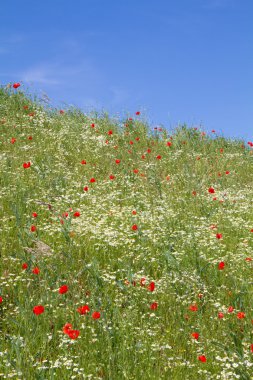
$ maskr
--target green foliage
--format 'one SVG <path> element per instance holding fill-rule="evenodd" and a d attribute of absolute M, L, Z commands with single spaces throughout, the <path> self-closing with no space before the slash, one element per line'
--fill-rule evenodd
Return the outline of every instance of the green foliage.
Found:
<path fill-rule="evenodd" d="M 229 379 L 250 379 L 252 372 L 252 309 L 253 187 L 252 148 L 243 142 L 209 134 L 202 130 L 179 126 L 170 132 L 165 130 L 151 130 L 142 116 L 120 119 L 110 118 L 108 114 L 93 112 L 87 115 L 72 107 L 61 112 L 18 90 L 0 88 L 0 186 L 0 248 L 1 252 L 0 313 L 1 346 L 0 357 L 0 377 L 20 379 L 133 379 Z M 78 339 L 72 339 L 62 331 L 67 322 L 80 332 Z M 82 316 L 76 309 L 88 304 L 91 312 Z M 35 305 L 43 305 L 45 310 L 38 316 L 32 312 Z M 59 294 L 59 288 L 65 284 L 69 287 L 67 293 Z M 95 310 L 100 312 L 100 319 L 91 318 Z M 198 339 L 193 338 L 194 331 L 200 334 Z M 198 360 L 203 354 L 207 362 Z M 39 268 L 39 274 L 33 273 L 34 268 Z M 21 269 L 25 262 L 28 268 Z"/>

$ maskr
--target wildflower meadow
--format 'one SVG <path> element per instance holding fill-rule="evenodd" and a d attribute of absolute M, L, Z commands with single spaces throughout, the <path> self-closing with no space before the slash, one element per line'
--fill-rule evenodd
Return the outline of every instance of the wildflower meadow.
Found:
<path fill-rule="evenodd" d="M 38 380 L 51 379 L 160 380 L 253 379 L 253 142 L 228 139 L 212 130 L 206 131 L 200 127 L 191 128 L 182 124 L 169 131 L 160 126 L 151 128 L 140 110 L 121 118 L 93 111 L 87 114 L 73 107 L 57 109 L 25 92 L 19 82 L 0 89 L 0 241 L 1 263 L 0 292 L 0 379 Z"/>

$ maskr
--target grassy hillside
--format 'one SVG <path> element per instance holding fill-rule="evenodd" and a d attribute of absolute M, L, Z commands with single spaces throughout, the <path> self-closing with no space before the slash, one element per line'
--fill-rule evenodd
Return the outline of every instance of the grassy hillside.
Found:
<path fill-rule="evenodd" d="M 253 144 L 234 141 L 183 126 L 169 133 L 165 130 L 151 130 L 139 114 L 124 120 L 114 120 L 105 115 L 94 114 L 86 115 L 72 108 L 64 111 L 43 108 L 39 101 L 33 101 L 20 91 L 11 88 L 0 90 L 0 219 L 1 276 L 0 289 L 0 341 L 0 377 L 19 379 L 104 379 L 108 380 L 185 379 L 253 379 L 253 285 L 252 276 L 253 254 Z"/>

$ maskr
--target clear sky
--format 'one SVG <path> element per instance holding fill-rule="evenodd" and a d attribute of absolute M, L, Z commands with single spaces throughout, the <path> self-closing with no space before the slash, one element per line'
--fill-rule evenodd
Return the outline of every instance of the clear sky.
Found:
<path fill-rule="evenodd" d="M 0 0 L 0 83 L 21 82 L 33 92 L 37 91 L 44 92 L 56 103 L 63 107 L 65 103 L 75 105 L 87 111 L 91 109 L 106 110 L 112 115 L 132 114 L 138 110 L 153 125 L 162 125 L 167 128 L 173 127 L 178 123 L 186 123 L 190 126 L 202 125 L 206 131 L 214 129 L 228 137 L 241 137 L 253 141 L 253 0 L 37 0 Z"/>

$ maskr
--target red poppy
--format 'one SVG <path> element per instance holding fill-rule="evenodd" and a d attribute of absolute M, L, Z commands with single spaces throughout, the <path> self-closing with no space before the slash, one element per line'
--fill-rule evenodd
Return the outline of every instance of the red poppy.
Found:
<path fill-rule="evenodd" d="M 86 305 L 79 307 L 77 310 L 77 312 L 81 315 L 83 315 L 89 313 L 90 309 L 88 305 Z"/>
<path fill-rule="evenodd" d="M 81 163 L 83 165 L 85 165 L 87 163 L 86 160 L 82 160 Z"/>
<path fill-rule="evenodd" d="M 197 341 L 199 338 L 199 333 L 195 332 L 191 333 L 192 338 L 196 339 Z"/>
<path fill-rule="evenodd" d="M 26 162 L 24 163 L 23 164 L 23 168 L 25 169 L 30 167 L 31 166 L 31 162 Z"/>
<path fill-rule="evenodd" d="M 251 344 L 250 346 L 250 350 L 253 354 L 253 344 Z"/>
<path fill-rule="evenodd" d="M 64 294 L 68 292 L 68 286 L 66 285 L 62 285 L 59 289 L 59 291 L 58 289 L 59 294 Z"/>
<path fill-rule="evenodd" d="M 82 189 L 87 192 L 88 190 L 88 186 L 86 186 Z"/>
<path fill-rule="evenodd" d="M 192 195 L 195 196 L 197 195 L 197 193 L 194 189 L 194 191 L 192 191 Z"/>
<path fill-rule="evenodd" d="M 155 289 L 155 282 L 152 281 L 152 283 L 151 281 L 147 288 L 149 291 L 153 292 Z"/>
<path fill-rule="evenodd" d="M 118 164 L 122 161 L 120 159 L 116 159 L 115 162 L 117 164 Z"/>
<path fill-rule="evenodd" d="M 28 136 L 28 140 L 32 140 L 34 138 L 32 136 Z"/>
<path fill-rule="evenodd" d="M 135 224 L 133 225 L 132 226 L 132 230 L 134 231 L 138 230 L 138 226 Z"/>
<path fill-rule="evenodd" d="M 224 313 L 220 312 L 218 314 L 218 318 L 220 319 L 224 318 Z"/>
<path fill-rule="evenodd" d="M 135 143 L 132 141 L 130 141 L 129 144 L 132 145 Z"/>
<path fill-rule="evenodd" d="M 62 328 L 64 334 L 68 334 L 68 333 L 72 328 L 72 324 L 68 323 L 67 323 L 63 326 L 63 330 Z"/>
<path fill-rule="evenodd" d="M 171 145 L 172 147 L 172 143 L 169 141 L 165 144 L 170 147 Z"/>
<path fill-rule="evenodd" d="M 12 137 L 11 142 L 10 140 L 11 144 L 14 144 L 16 142 L 16 138 Z"/>
<path fill-rule="evenodd" d="M 37 229 L 38 228 L 34 225 L 31 225 L 30 230 L 31 232 L 35 232 Z"/>
<path fill-rule="evenodd" d="M 35 267 L 32 271 L 32 273 L 38 275 L 40 273 L 40 269 L 37 267 Z"/>
<path fill-rule="evenodd" d="M 140 111 L 137 111 L 136 114 L 137 116 L 140 115 Z"/>
<path fill-rule="evenodd" d="M 138 174 L 139 170 L 137 169 L 135 169 L 132 171 L 136 174 Z"/>
<path fill-rule="evenodd" d="M 210 187 L 208 190 L 208 192 L 212 194 L 216 192 L 215 191 L 213 187 Z"/>
<path fill-rule="evenodd" d="M 237 314 L 237 318 L 240 319 L 244 319 L 245 317 L 245 313 L 243 312 L 238 312 Z"/>
<path fill-rule="evenodd" d="M 36 315 L 42 314 L 44 311 L 44 307 L 42 305 L 38 305 L 33 308 L 33 313 Z"/>
<path fill-rule="evenodd" d="M 0 295 L 0 305 L 3 301 L 3 299 Z"/>
<path fill-rule="evenodd" d="M 28 110 L 29 106 L 28 108 L 28 105 L 24 105 L 23 108 L 24 110 Z"/>
<path fill-rule="evenodd" d="M 146 280 L 143 276 L 140 281 L 140 285 L 143 286 L 145 285 Z"/>
<path fill-rule="evenodd" d="M 155 302 L 151 304 L 150 307 L 151 310 L 156 310 L 158 308 L 158 304 L 159 303 Z"/>
<path fill-rule="evenodd" d="M 73 215 L 75 217 L 80 217 L 80 212 L 76 211 Z"/>
<path fill-rule="evenodd" d="M 232 313 L 234 310 L 233 306 L 229 306 L 227 310 L 229 312 L 227 313 Z"/>
<path fill-rule="evenodd" d="M 20 83 L 14 83 L 13 86 L 14 89 L 18 89 L 16 88 L 20 87 Z"/>
<path fill-rule="evenodd" d="M 64 114 L 65 113 L 64 110 L 60 110 L 60 112 L 59 110 L 60 114 Z"/>
<path fill-rule="evenodd" d="M 252 258 L 248 257 L 244 259 L 246 260 L 244 261 L 251 262 L 252 260 Z"/>
<path fill-rule="evenodd" d="M 33 212 L 32 215 L 32 217 L 36 218 L 38 215 L 36 212 Z"/>
<path fill-rule="evenodd" d="M 198 360 L 202 362 L 206 362 L 207 360 L 205 356 L 204 355 L 200 355 L 198 358 Z"/>
<path fill-rule="evenodd" d="M 217 239 L 221 239 L 222 238 L 222 234 L 221 233 L 217 233 L 216 236 Z"/>
<path fill-rule="evenodd" d="M 90 183 L 95 183 L 96 181 L 96 179 L 95 178 L 91 178 L 90 181 Z"/>
<path fill-rule="evenodd" d="M 77 339 L 80 333 L 80 331 L 78 330 L 69 330 L 68 333 L 67 333 L 70 339 Z"/>
<path fill-rule="evenodd" d="M 94 122 L 93 124 L 92 122 L 91 127 L 94 128 L 95 126 Z"/>
<path fill-rule="evenodd" d="M 189 310 L 194 312 L 198 310 L 198 306 L 195 304 L 189 306 Z"/>
<path fill-rule="evenodd" d="M 114 180 L 115 178 L 115 176 L 113 175 L 111 175 L 109 176 L 110 180 Z"/>
<path fill-rule="evenodd" d="M 108 135 L 112 135 L 113 133 L 112 129 L 111 131 L 110 129 L 108 132 Z"/>
<path fill-rule="evenodd" d="M 136 215 L 137 213 L 136 209 L 135 211 L 134 209 L 132 212 L 132 215 Z"/>
<path fill-rule="evenodd" d="M 95 312 L 92 313 L 92 318 L 95 319 L 99 319 L 100 317 L 100 312 L 95 311 Z"/>
<path fill-rule="evenodd" d="M 22 269 L 25 270 L 28 268 L 28 264 L 27 263 L 23 263 L 22 265 Z"/>
<path fill-rule="evenodd" d="M 161 159 L 161 155 L 157 155 L 156 159 L 157 158 L 159 161 Z"/>
<path fill-rule="evenodd" d="M 218 268 L 219 270 L 223 270 L 225 267 L 225 263 L 224 262 L 220 262 L 218 265 Z"/>
<path fill-rule="evenodd" d="M 230 174 L 230 171 L 226 171 L 225 173 L 226 175 Z"/>

